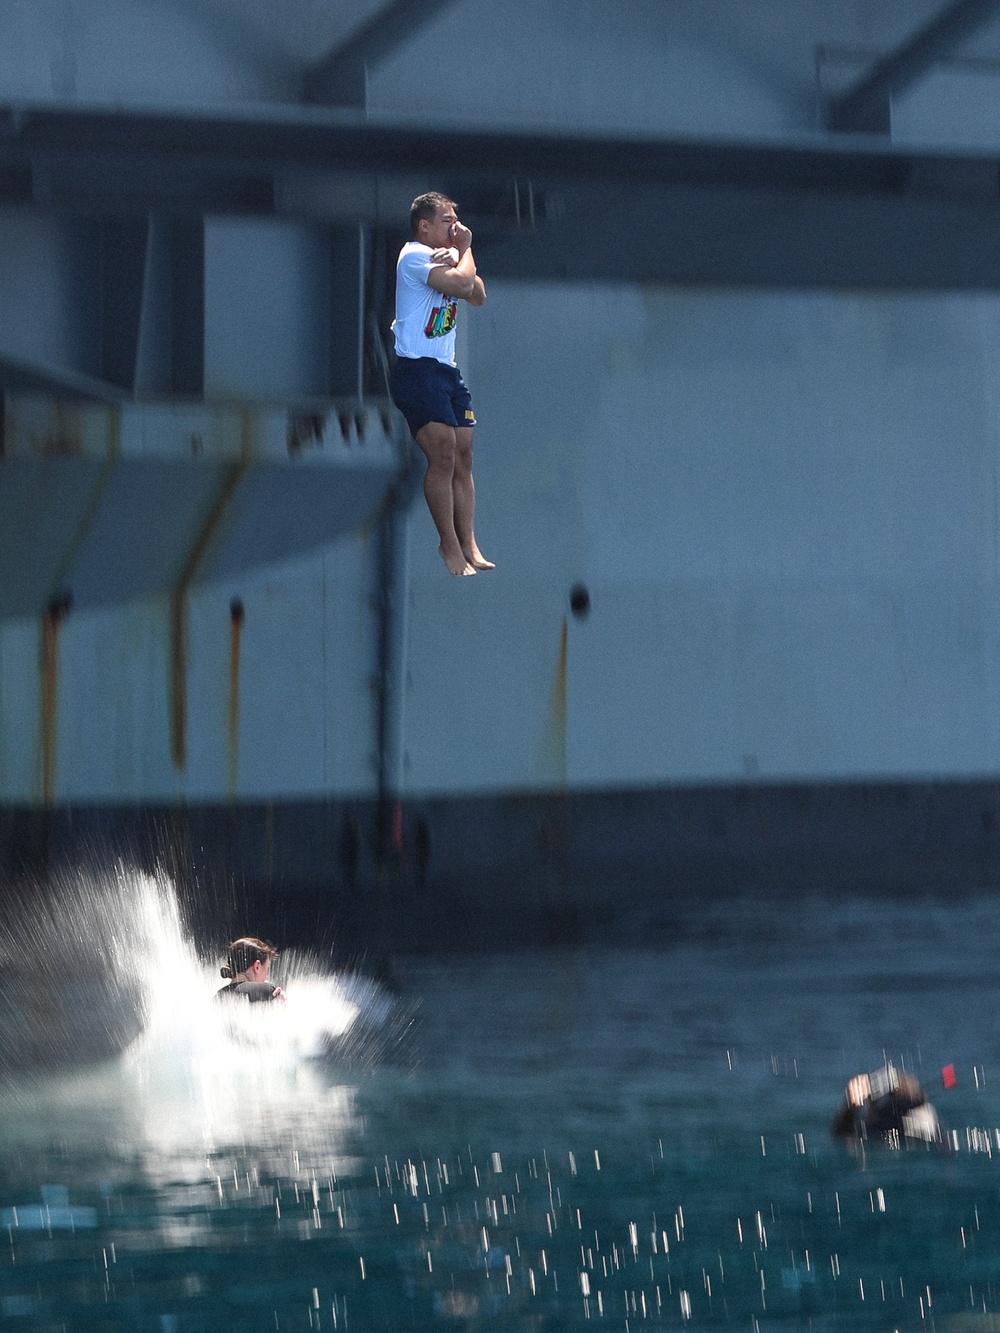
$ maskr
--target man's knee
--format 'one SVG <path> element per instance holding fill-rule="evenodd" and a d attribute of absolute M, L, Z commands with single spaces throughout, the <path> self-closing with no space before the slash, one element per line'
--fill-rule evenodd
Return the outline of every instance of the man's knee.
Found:
<path fill-rule="evenodd" d="M 431 422 L 421 428 L 416 435 L 417 442 L 427 458 L 429 466 L 454 468 L 456 458 L 456 441 L 454 429 L 442 423 Z"/>

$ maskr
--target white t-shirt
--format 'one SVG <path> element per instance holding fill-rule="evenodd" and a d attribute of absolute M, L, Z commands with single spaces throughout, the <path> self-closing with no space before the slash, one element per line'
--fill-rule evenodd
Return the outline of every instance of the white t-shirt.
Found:
<path fill-rule="evenodd" d="M 431 357 L 449 365 L 455 366 L 457 300 L 436 291 L 427 284 L 427 276 L 433 267 L 441 267 L 431 262 L 432 248 L 422 243 L 412 241 L 403 246 L 397 264 L 395 318 L 392 327 L 397 355 L 409 358 Z"/>

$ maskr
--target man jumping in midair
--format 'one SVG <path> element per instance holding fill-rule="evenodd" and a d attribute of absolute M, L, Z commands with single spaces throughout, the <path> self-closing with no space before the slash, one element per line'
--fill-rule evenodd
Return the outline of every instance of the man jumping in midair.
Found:
<path fill-rule="evenodd" d="M 460 299 L 477 308 L 486 303 L 486 289 L 477 272 L 471 246 L 472 232 L 458 220 L 454 202 L 433 191 L 419 196 L 411 207 L 412 240 L 403 246 L 398 259 L 394 332 L 397 357 L 391 384 L 393 398 L 428 462 L 423 491 L 440 539 L 439 551 L 452 575 L 469 575 L 496 567 L 480 551 L 474 535 L 475 490 L 472 472 L 475 419 L 471 397 L 455 362 L 457 303 Z"/>

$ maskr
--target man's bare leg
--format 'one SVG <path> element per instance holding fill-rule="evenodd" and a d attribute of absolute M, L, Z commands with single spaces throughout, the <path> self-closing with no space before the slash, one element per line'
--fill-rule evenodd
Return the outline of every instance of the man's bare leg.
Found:
<path fill-rule="evenodd" d="M 473 428 L 460 427 L 455 429 L 456 446 L 454 460 L 453 487 L 453 502 L 454 524 L 458 540 L 465 557 L 473 568 L 479 570 L 493 570 L 496 564 L 484 557 L 477 544 L 474 533 L 475 491 L 473 476 Z"/>
<path fill-rule="evenodd" d="M 442 423 L 432 422 L 422 427 L 416 434 L 416 441 L 427 458 L 427 469 L 424 480 L 424 492 L 427 504 L 440 538 L 439 552 L 452 575 L 465 576 L 475 574 L 476 570 L 466 557 L 456 531 L 454 484 L 456 456 L 456 430 Z"/>

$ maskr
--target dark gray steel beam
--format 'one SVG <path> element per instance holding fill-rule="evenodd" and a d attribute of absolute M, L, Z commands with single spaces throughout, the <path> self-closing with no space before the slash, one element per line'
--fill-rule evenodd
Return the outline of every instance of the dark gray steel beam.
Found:
<path fill-rule="evenodd" d="M 561 215 L 533 231 L 476 237 L 476 259 L 486 278 L 526 281 L 694 284 L 795 289 L 943 291 L 1000 291 L 1000 202 L 852 195 L 791 194 L 779 189 L 745 190 L 737 187 L 684 185 L 668 191 L 637 186 L 629 200 L 629 247 L 614 248 L 591 224 L 595 197 L 584 187 L 566 187 Z"/>
<path fill-rule="evenodd" d="M 207 189 L 218 178 L 221 198 L 230 194 L 232 176 L 260 181 L 255 209 L 271 194 L 270 183 L 292 169 L 334 183 L 340 201 L 358 196 L 356 210 L 308 215 L 331 226 L 389 227 L 392 251 L 406 231 L 405 204 L 390 217 L 376 216 L 361 194 L 380 199 L 422 180 L 457 197 L 476 231 L 478 255 L 488 273 L 570 279 L 598 276 L 609 281 L 757 282 L 786 287 L 869 285 L 1000 290 L 1000 154 L 935 153 L 832 139 L 795 145 L 718 143 L 473 130 L 439 135 L 421 126 L 372 125 L 330 112 L 299 112 L 295 115 L 210 117 L 59 110 L 6 113 L 0 108 L 0 172 L 18 176 L 37 162 L 72 162 L 73 191 L 62 196 L 59 172 L 49 172 L 47 207 L 112 217 L 133 215 L 132 184 L 139 170 L 172 228 L 173 378 L 168 388 L 198 394 L 203 377 L 200 285 L 203 262 L 199 239 L 204 203 L 176 217 L 175 173 L 196 171 Z M 536 228 L 512 232 L 496 211 L 513 179 L 531 184 Z M 610 247 L 601 225 L 610 192 L 629 210 L 631 245 Z M 368 299 L 366 310 L 381 311 L 380 299 Z M 84 188 L 89 175 L 96 181 L 93 197 Z"/>
<path fill-rule="evenodd" d="M 205 294 L 205 233 L 203 220 L 189 222 L 175 222 L 171 228 L 170 243 L 171 290 L 171 387 L 176 392 L 198 397 L 204 390 Z"/>
<path fill-rule="evenodd" d="M 945 59 L 986 23 L 1000 14 L 1000 0 L 955 0 L 899 48 L 881 61 L 851 89 L 830 101 L 826 118 L 827 128 L 833 131 L 889 134 L 891 127 L 891 99 L 920 79 L 934 65 Z"/>
<path fill-rule="evenodd" d="M 356 224 L 332 228 L 330 233 L 331 255 L 336 257 L 336 262 L 331 263 L 329 278 L 331 336 L 329 374 L 329 392 L 335 396 L 364 398 L 364 380 L 366 257 L 366 227 Z"/>
<path fill-rule="evenodd" d="M 368 70 L 416 33 L 454 0 L 390 0 L 349 37 L 347 41 L 330 52 L 320 61 L 305 72 L 303 82 L 303 97 L 306 102 L 331 105 L 364 107 L 366 103 Z"/>
<path fill-rule="evenodd" d="M 101 231 L 101 301 L 102 379 L 131 393 L 135 390 L 150 225 L 148 219 L 109 218 L 103 221 Z"/>
<path fill-rule="evenodd" d="M 70 368 L 23 359 L 0 353 L 0 391 L 40 392 L 67 399 L 116 403 L 127 401 L 130 395 L 119 386 L 75 371 Z"/>
<path fill-rule="evenodd" d="M 49 163 L 50 200 L 55 206 L 136 212 L 134 185 L 143 181 L 143 210 L 151 202 L 170 214 L 177 180 L 197 175 L 203 186 L 187 211 L 211 212 L 210 186 L 230 199 L 229 212 L 266 211 L 274 173 L 301 167 L 333 172 L 390 173 L 437 182 L 461 179 L 497 191 L 507 190 L 514 179 L 533 182 L 541 176 L 614 182 L 627 189 L 633 184 L 729 181 L 749 187 L 772 184 L 794 189 L 888 193 L 906 192 L 915 162 L 958 158 L 902 149 L 858 150 L 824 142 L 769 145 L 497 130 L 450 130 L 444 135 L 427 126 L 370 124 L 331 113 L 305 112 L 299 118 L 57 110 L 0 110 L 0 172 L 16 175 L 19 164 Z M 242 207 L 231 196 L 232 179 L 258 182 Z"/>

